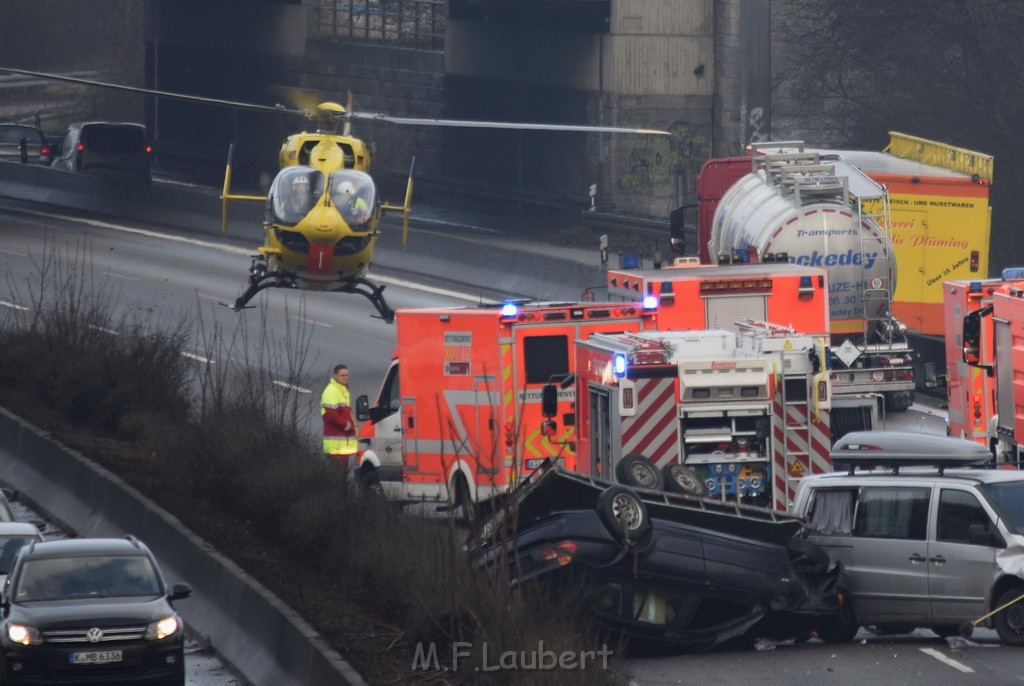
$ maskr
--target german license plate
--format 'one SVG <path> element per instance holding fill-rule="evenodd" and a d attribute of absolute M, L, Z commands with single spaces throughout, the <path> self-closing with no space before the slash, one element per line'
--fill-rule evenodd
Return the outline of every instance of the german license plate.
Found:
<path fill-rule="evenodd" d="M 74 664 L 103 664 L 116 662 L 120 662 L 123 658 L 122 651 L 117 650 L 115 651 L 102 651 L 74 652 L 69 654 L 69 663 Z"/>

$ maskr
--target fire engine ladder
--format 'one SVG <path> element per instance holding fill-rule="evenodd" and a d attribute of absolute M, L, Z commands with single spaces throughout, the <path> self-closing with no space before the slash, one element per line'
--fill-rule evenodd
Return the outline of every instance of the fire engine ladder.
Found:
<path fill-rule="evenodd" d="M 773 416 L 773 435 L 781 435 L 781 446 L 776 446 L 775 455 L 781 455 L 781 464 L 773 455 L 772 494 L 775 508 L 787 509 L 799 479 L 812 471 L 810 450 L 812 445 L 811 426 L 811 405 L 813 389 L 807 374 L 786 374 L 786 369 L 800 368 L 796 365 L 786 365 L 787 358 L 804 355 L 806 351 L 781 350 L 779 354 L 778 369 L 782 416 Z M 801 393 L 792 392 L 801 387 L 805 390 Z M 774 472 L 781 467 L 783 474 Z M 779 488 L 780 481 L 785 488 Z"/>

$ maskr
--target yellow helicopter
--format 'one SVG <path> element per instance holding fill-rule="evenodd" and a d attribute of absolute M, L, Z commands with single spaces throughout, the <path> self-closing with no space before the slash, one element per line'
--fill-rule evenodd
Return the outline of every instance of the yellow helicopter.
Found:
<path fill-rule="evenodd" d="M 321 102 L 314 110 L 260 105 L 107 83 L 55 74 L 0 67 L 0 71 L 139 93 L 147 95 L 255 111 L 294 115 L 318 122 L 315 131 L 288 135 L 279 151 L 280 168 L 265 196 L 231 193 L 233 146 L 229 146 L 222 197 L 222 233 L 227 231 L 228 204 L 235 201 L 265 203 L 264 242 L 250 263 L 248 288 L 235 301 L 233 309 L 240 312 L 259 291 L 276 287 L 356 293 L 369 299 L 385 322 L 393 322 L 394 313 L 383 298 L 383 288 L 366 278 L 384 214 L 391 211 L 403 213 L 402 246 L 407 244 L 412 188 L 413 160 L 402 206 L 383 203 L 368 172 L 373 158 L 369 145 L 349 132 L 352 121 L 368 121 L 423 126 L 670 135 L 668 131 L 619 127 L 413 118 L 352 111 L 350 94 L 347 108 L 335 102 Z"/>

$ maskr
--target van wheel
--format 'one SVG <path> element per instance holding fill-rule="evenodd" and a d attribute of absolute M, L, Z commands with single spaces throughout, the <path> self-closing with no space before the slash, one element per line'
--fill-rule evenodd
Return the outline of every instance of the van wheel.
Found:
<path fill-rule="evenodd" d="M 472 498 L 469 486 L 464 476 L 460 475 L 456 479 L 455 487 L 456 503 L 461 511 L 464 522 L 468 525 L 473 525 L 479 520 L 479 510 L 477 504 Z"/>
<path fill-rule="evenodd" d="M 707 488 L 705 484 L 697 475 L 693 468 L 675 463 L 669 463 L 662 468 L 662 474 L 665 485 L 665 490 L 700 497 L 707 495 Z"/>
<path fill-rule="evenodd" d="M 358 483 L 363 493 L 368 496 L 382 500 L 386 500 L 383 488 L 375 469 L 368 469 L 358 474 Z"/>
<path fill-rule="evenodd" d="M 650 529 L 651 525 L 644 503 L 634 491 L 624 485 L 612 485 L 603 491 L 599 497 L 596 509 L 601 520 L 613 535 L 625 541 L 632 542 L 640 541 Z"/>
<path fill-rule="evenodd" d="M 616 480 L 621 484 L 635 488 L 639 488 L 651 490 L 661 490 L 663 486 L 662 475 L 654 464 L 641 454 L 630 454 L 621 458 L 616 466 L 615 471 Z"/>
<path fill-rule="evenodd" d="M 998 607 L 1013 602 L 1014 603 L 994 615 L 993 624 L 1001 640 L 1008 645 L 1017 646 L 1024 646 L 1024 598 L 1017 602 L 1012 601 L 1021 597 L 1024 589 L 1016 587 L 1007 590 L 1001 595 L 994 605 Z"/>

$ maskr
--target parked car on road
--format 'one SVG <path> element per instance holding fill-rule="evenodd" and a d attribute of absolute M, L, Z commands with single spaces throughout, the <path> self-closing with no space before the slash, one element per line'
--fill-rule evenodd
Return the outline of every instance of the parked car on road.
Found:
<path fill-rule="evenodd" d="M 66 171 L 151 182 L 151 158 L 152 148 L 147 139 L 146 129 L 142 124 L 121 122 L 77 122 L 69 127 L 60 145 L 60 154 L 52 162 L 52 167 Z"/>
<path fill-rule="evenodd" d="M 34 164 L 50 165 L 52 160 L 52 149 L 41 130 L 35 126 L 13 123 L 1 123 L 0 128 L 0 160 Z"/>
<path fill-rule="evenodd" d="M 587 610 L 612 634 L 627 637 L 633 647 L 669 647 L 706 651 L 755 628 L 778 639 L 784 630 L 794 638 L 806 638 L 814 631 L 827 640 L 841 616 L 842 569 L 828 564 L 827 555 L 798 536 L 804 524 L 800 518 L 773 510 L 676 493 L 631 488 L 571 472 L 547 463 L 519 486 L 505 506 L 484 522 L 470 547 L 481 568 L 506 574 L 513 585 L 536 583 L 551 591 L 582 586 Z"/>
<path fill-rule="evenodd" d="M 1001 640 L 1012 645 L 1024 645 L 1024 471 L 990 468 L 993 457 L 985 445 L 957 438 L 906 432 L 852 431 L 837 442 L 830 457 L 838 472 L 802 478 L 792 509 L 809 520 L 809 538 L 845 568 L 850 598 L 848 622 L 854 632 L 857 625 L 873 625 L 890 634 L 925 627 L 944 637 L 955 635 L 968 623 L 1008 603 L 982 625 L 995 628 Z"/>
<path fill-rule="evenodd" d="M 184 626 L 171 602 L 191 596 L 191 587 L 179 583 L 168 588 L 150 550 L 134 537 L 119 539 L 69 539 L 32 543 L 21 549 L 4 586 L 0 610 L 0 682 L 7 686 L 80 682 L 111 684 L 138 683 L 185 684 L 184 651 Z"/>

